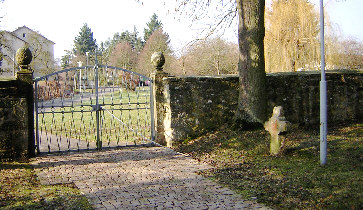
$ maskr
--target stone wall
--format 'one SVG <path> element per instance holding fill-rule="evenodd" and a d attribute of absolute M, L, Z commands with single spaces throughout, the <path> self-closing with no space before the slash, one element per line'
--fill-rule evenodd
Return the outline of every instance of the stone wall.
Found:
<path fill-rule="evenodd" d="M 162 78 L 163 94 L 163 104 L 158 106 L 156 113 L 162 112 L 160 122 L 163 122 L 163 130 L 166 142 L 175 140 L 182 141 L 183 139 L 196 137 L 207 131 L 215 129 L 233 119 L 237 107 L 238 99 L 238 88 L 239 78 L 235 74 L 234 76 L 198 77 L 173 77 L 171 76 Z M 273 107 L 279 105 L 284 108 L 286 119 L 291 122 L 296 124 L 305 125 L 318 124 L 320 120 L 319 106 L 319 90 L 320 72 L 301 72 L 299 73 L 276 73 L 267 75 L 268 110 L 272 114 Z M 329 123 L 342 122 L 362 119 L 363 115 L 363 72 L 351 71 L 340 71 L 338 72 L 328 72 L 326 78 L 328 86 L 328 111 Z"/>
<path fill-rule="evenodd" d="M 206 131 L 214 129 L 232 119 L 234 115 L 238 100 L 238 84 L 239 78 L 234 76 L 222 76 L 218 77 L 172 77 L 164 79 L 165 83 L 163 84 L 167 84 L 169 90 L 171 118 L 170 127 L 173 131 L 174 139 L 182 139 L 188 137 L 195 137 Z"/>
<path fill-rule="evenodd" d="M 288 121 L 304 125 L 319 124 L 320 120 L 320 90 L 319 86 L 320 78 L 320 72 L 302 72 L 300 73 L 282 73 L 268 74 L 268 83 L 267 87 L 268 91 L 268 104 L 269 110 L 272 110 L 274 106 L 280 105 L 284 108 L 285 114 Z M 326 74 L 328 105 L 328 123 L 338 123 L 361 119 L 363 118 L 363 72 L 351 71 L 331 71 Z"/>
<path fill-rule="evenodd" d="M 33 87 L 29 83 L 24 81 L 20 78 L 14 78 L 12 79 L 4 79 L 0 80 L 0 159 L 9 158 L 23 158 L 34 155 L 34 142 L 33 105 Z"/>

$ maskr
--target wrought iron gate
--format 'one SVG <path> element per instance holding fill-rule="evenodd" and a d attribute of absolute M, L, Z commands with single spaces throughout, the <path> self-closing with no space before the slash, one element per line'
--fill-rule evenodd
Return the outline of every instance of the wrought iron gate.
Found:
<path fill-rule="evenodd" d="M 35 79 L 35 121 L 37 153 L 43 152 L 64 151 L 88 149 L 101 149 L 104 147 L 111 147 L 148 144 L 153 142 L 154 132 L 153 118 L 152 81 L 147 77 L 132 71 L 110 66 L 98 65 L 93 66 L 87 66 L 67 69 L 57 72 Z"/>

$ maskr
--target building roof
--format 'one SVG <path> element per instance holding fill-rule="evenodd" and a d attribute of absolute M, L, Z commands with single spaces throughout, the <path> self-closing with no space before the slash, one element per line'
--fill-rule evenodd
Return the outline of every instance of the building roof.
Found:
<path fill-rule="evenodd" d="M 52 43 L 53 44 L 54 44 L 56 43 L 48 39 L 44 36 L 38 32 L 33 30 L 26 26 L 21 26 L 23 27 L 18 27 L 17 29 L 10 33 L 14 33 L 19 30 L 23 28 L 25 28 L 35 33 L 36 33 L 42 37 L 46 40 Z"/>

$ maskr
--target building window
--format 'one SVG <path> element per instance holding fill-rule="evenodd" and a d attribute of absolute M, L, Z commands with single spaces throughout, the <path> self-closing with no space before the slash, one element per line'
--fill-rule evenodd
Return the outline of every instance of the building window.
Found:
<path fill-rule="evenodd" d="M 26 33 L 23 33 L 23 37 L 25 38 L 26 37 Z"/>

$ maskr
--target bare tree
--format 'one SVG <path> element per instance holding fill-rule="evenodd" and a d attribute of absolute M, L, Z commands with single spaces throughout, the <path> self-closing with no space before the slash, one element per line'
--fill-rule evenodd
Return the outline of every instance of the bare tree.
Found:
<path fill-rule="evenodd" d="M 31 64 L 33 69 L 37 71 L 35 72 L 40 75 L 44 75 L 50 73 L 54 71 L 54 63 L 53 56 L 50 49 L 47 49 L 49 40 L 47 40 L 43 37 L 38 34 L 40 33 L 31 33 L 30 35 L 29 33 L 28 43 L 30 48 L 31 48 L 33 56 L 33 60 Z"/>
<path fill-rule="evenodd" d="M 136 62 L 136 53 L 129 42 L 125 41 L 120 41 L 115 47 L 112 52 L 110 56 L 109 61 L 110 65 L 130 70 L 135 68 Z"/>
<path fill-rule="evenodd" d="M 209 0 L 205 1 L 197 0 L 177 0 L 177 4 L 175 10 L 179 17 L 184 19 L 187 17 L 190 21 L 192 26 L 197 24 L 197 29 L 200 35 L 197 39 L 191 41 L 188 45 L 191 45 L 201 40 L 204 40 L 216 34 L 222 34 L 234 24 L 237 16 L 237 9 L 235 0 Z"/>
<path fill-rule="evenodd" d="M 10 70 L 8 69 L 3 69 L 1 65 L 4 59 L 8 60 L 9 63 L 13 63 L 15 66 L 15 62 L 14 58 L 15 52 L 9 46 L 9 40 L 7 39 L 5 34 L 6 32 L 0 30 L 0 74 L 1 76 L 4 72 L 8 72 Z M 0 9 L 2 9 L 2 4 L 4 1 L 5 0 L 0 0 Z M 0 14 L 0 21 L 1 23 L 1 19 L 4 17 L 3 14 Z M 9 56 L 10 53 L 13 56 Z M 10 52 L 9 54 L 5 52 Z"/>
<path fill-rule="evenodd" d="M 335 42 L 335 46 L 337 46 L 337 47 L 333 53 L 334 53 L 332 56 L 333 58 L 331 62 L 335 68 L 346 69 L 362 69 L 363 67 L 363 43 L 356 39 L 352 38 L 349 38 L 339 42 Z"/>
<path fill-rule="evenodd" d="M 191 46 L 187 52 L 179 59 L 182 64 L 183 69 L 182 72 L 186 74 L 201 75 L 210 75 L 231 74 L 235 74 L 239 71 L 237 70 L 238 60 L 238 47 L 236 44 L 230 43 L 220 38 L 214 38 L 212 39 L 208 39 L 198 42 Z"/>
<path fill-rule="evenodd" d="M 264 24 L 265 0 L 238 0 L 234 1 L 212 0 L 203 1 L 199 0 L 178 0 L 180 6 L 175 10 L 180 11 L 188 5 L 193 9 L 182 11 L 196 20 L 199 20 L 209 13 L 201 12 L 207 8 L 213 6 L 218 11 L 222 11 L 221 15 L 217 15 L 220 20 L 210 24 L 207 35 L 214 33 L 218 27 L 229 23 L 230 18 L 237 16 L 239 24 L 238 29 L 239 51 L 239 65 L 238 65 L 240 81 L 240 90 L 238 107 L 236 117 L 236 123 L 245 126 L 261 126 L 266 119 L 266 108 L 267 104 L 266 97 L 266 88 L 265 90 L 266 79 L 264 53 L 264 39 L 265 31 Z"/>
<path fill-rule="evenodd" d="M 159 51 L 163 52 L 165 57 L 166 57 L 166 63 L 164 69 L 166 70 L 170 69 L 170 65 L 173 59 L 171 55 L 171 50 L 169 46 L 169 38 L 168 34 L 165 33 L 162 28 L 157 29 L 159 30 L 154 31 L 148 39 L 143 49 L 138 56 L 137 65 L 136 71 L 142 74 L 147 75 L 153 72 L 154 70 L 153 66 L 151 65 L 150 58 L 153 53 L 157 51 Z"/>
<path fill-rule="evenodd" d="M 5 74 L 3 73 L 8 73 L 15 69 L 15 51 L 11 46 L 12 44 L 6 31 L 0 31 L 0 71 L 0 75 Z M 4 68 L 3 65 L 3 61 L 5 61 L 10 64 L 13 64 L 13 68 Z"/>

